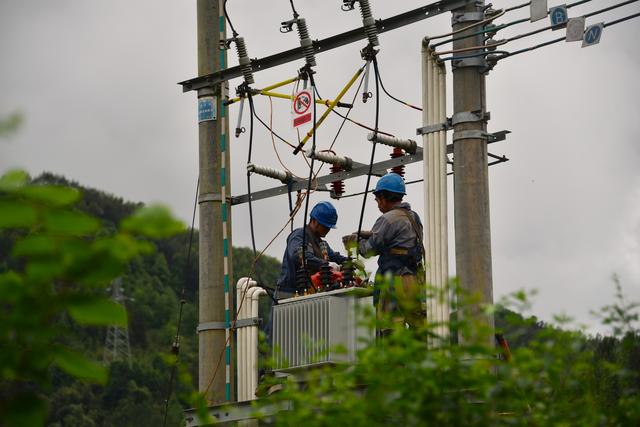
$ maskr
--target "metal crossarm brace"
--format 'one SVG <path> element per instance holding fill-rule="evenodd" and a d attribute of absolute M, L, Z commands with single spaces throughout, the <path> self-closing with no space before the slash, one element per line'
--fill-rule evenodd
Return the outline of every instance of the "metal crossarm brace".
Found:
<path fill-rule="evenodd" d="M 375 21 L 378 34 L 397 29 L 410 24 L 465 6 L 470 0 L 443 0 L 385 19 Z M 220 83 L 243 75 L 241 67 L 236 66 L 178 83 L 183 86 L 183 92 L 214 86 Z M 366 39 L 367 35 L 361 26 L 352 30 L 320 40 L 313 41 L 313 49 L 316 54 L 324 52 L 355 42 Z M 266 57 L 251 60 L 251 66 L 254 73 L 306 57 L 303 47 L 298 47 Z"/>
<path fill-rule="evenodd" d="M 410 164 L 416 162 L 423 161 L 423 153 L 421 148 L 418 148 L 415 154 L 410 154 L 376 163 L 374 163 L 372 170 L 372 175 L 381 176 L 386 174 L 387 170 L 395 166 Z M 354 168 L 349 171 L 343 171 L 316 178 L 313 182 L 314 185 L 323 186 L 332 182 L 340 180 L 345 180 L 369 174 L 369 165 L 359 164 L 354 164 Z M 307 190 L 308 180 L 297 180 L 290 187 L 285 185 L 251 193 L 251 200 L 253 201 L 285 194 L 289 191 Z M 245 195 L 232 197 L 231 204 L 236 205 L 248 202 L 250 196 L 246 193 Z"/>

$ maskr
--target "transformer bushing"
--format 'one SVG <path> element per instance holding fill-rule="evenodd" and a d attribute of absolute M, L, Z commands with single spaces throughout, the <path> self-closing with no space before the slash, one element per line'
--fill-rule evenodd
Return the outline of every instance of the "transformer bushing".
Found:
<path fill-rule="evenodd" d="M 350 256 L 347 260 L 342 263 L 341 270 L 343 274 L 342 285 L 346 287 L 352 286 L 354 281 L 354 268 L 353 261 Z"/>
<path fill-rule="evenodd" d="M 332 286 L 332 276 L 333 276 L 331 267 L 327 261 L 326 261 L 321 265 L 320 270 L 320 276 L 322 287 L 323 289 L 327 290 L 331 288 Z"/>
<path fill-rule="evenodd" d="M 243 74 L 245 83 L 250 84 L 254 84 L 254 79 L 252 71 L 251 61 L 248 54 L 245 42 L 243 37 L 236 37 L 235 39 L 238 56 L 239 60 L 239 64 Z"/>

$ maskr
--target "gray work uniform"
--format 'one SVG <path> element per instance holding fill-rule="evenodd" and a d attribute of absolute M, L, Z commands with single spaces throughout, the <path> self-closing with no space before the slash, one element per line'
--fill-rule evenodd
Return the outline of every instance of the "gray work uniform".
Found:
<path fill-rule="evenodd" d="M 389 272 L 394 275 L 416 274 L 417 268 L 422 258 L 422 246 L 411 221 L 407 218 L 407 214 L 412 215 L 419 230 L 422 235 L 422 224 L 419 215 L 411 210 L 410 203 L 402 202 L 393 209 L 380 216 L 376 221 L 371 231 L 371 237 L 359 242 L 359 252 L 364 256 L 379 255 L 378 262 L 378 274 L 384 275 Z"/>

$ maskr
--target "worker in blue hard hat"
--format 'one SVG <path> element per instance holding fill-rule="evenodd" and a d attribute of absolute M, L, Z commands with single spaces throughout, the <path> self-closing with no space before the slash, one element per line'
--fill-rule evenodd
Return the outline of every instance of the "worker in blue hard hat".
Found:
<path fill-rule="evenodd" d="M 287 237 L 287 246 L 283 258 L 281 272 L 277 283 L 276 298 L 281 299 L 293 296 L 298 289 L 296 283 L 296 271 L 300 265 L 300 253 L 303 243 L 303 234 L 306 229 L 306 236 L 305 240 L 306 248 L 304 253 L 307 271 L 310 276 L 317 273 L 324 261 L 321 245 L 322 240 L 330 230 L 336 228 L 338 217 L 337 211 L 333 204 L 327 201 L 321 201 L 314 206 L 310 214 L 310 220 L 306 226 L 295 230 Z M 334 251 L 326 243 L 328 260 L 340 264 L 348 259 Z"/>
<path fill-rule="evenodd" d="M 422 240 L 423 227 L 419 216 L 403 198 L 406 194 L 405 182 L 399 174 L 389 173 L 379 179 L 373 192 L 378 208 L 382 214 L 375 222 L 370 232 L 355 233 L 342 238 L 346 245 L 357 245 L 358 251 L 361 255 L 367 257 L 378 255 L 378 267 L 374 297 L 379 312 L 399 313 L 407 323 L 412 323 L 421 310 L 419 303 L 421 296 L 418 275 L 421 269 L 424 251 Z M 388 286 L 382 290 L 384 284 Z"/>

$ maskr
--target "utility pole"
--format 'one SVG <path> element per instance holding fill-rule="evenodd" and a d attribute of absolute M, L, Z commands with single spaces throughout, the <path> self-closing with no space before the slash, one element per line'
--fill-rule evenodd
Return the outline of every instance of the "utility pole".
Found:
<path fill-rule="evenodd" d="M 232 377 L 229 331 L 231 301 L 229 295 L 229 279 L 231 275 L 231 246 L 230 208 L 224 192 L 229 193 L 229 171 L 230 157 L 227 140 L 228 124 L 222 103 L 227 95 L 226 82 L 198 89 L 199 149 L 199 322 L 199 391 L 205 392 L 209 402 L 214 404 L 232 400 Z M 220 41 L 226 39 L 225 24 L 223 18 L 223 0 L 197 0 L 198 75 L 203 76 L 226 67 L 226 52 L 221 50 Z"/>
<path fill-rule="evenodd" d="M 486 123 L 486 102 L 485 71 L 486 63 L 484 55 L 462 59 L 453 59 L 453 89 L 454 111 L 453 115 L 455 232 L 456 254 L 456 268 L 462 292 L 473 298 L 473 304 L 461 307 L 458 313 L 470 321 L 475 322 L 491 331 L 488 337 L 460 336 L 460 341 L 490 340 L 484 343 L 493 346 L 494 319 L 492 315 L 482 313 L 481 305 L 493 303 L 491 246 Z M 452 25 L 454 32 L 484 19 L 484 0 L 473 0 L 467 2 L 466 6 L 452 12 Z M 453 50 L 484 45 L 484 38 L 482 34 L 454 41 Z M 483 27 L 477 26 L 453 36 L 456 38 L 477 32 Z M 474 51 L 454 54 L 461 57 L 476 53 L 482 53 L 482 48 Z"/>

